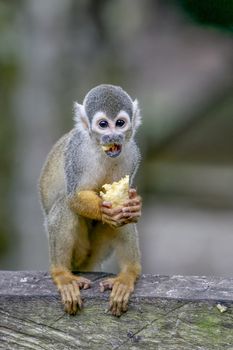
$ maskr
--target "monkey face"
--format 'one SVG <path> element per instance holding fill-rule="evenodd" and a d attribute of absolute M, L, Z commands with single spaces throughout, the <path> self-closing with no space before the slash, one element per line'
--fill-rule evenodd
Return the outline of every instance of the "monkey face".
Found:
<path fill-rule="evenodd" d="M 108 157 L 114 158 L 120 155 L 125 143 L 130 139 L 132 133 L 131 130 L 131 123 L 129 115 L 124 111 L 120 111 L 117 116 L 113 119 L 108 117 L 105 113 L 101 112 L 97 112 L 94 116 L 92 122 L 92 132 L 97 142 Z"/>
<path fill-rule="evenodd" d="M 121 153 L 126 143 L 130 141 L 134 136 L 137 129 L 141 123 L 141 116 L 137 100 L 133 101 L 127 93 L 121 88 L 117 86 L 109 85 L 100 85 L 90 90 L 85 97 L 82 106 L 76 102 L 74 104 L 74 119 L 76 123 L 75 127 L 81 131 L 89 135 L 101 148 L 104 153 L 109 157 L 118 157 Z"/>

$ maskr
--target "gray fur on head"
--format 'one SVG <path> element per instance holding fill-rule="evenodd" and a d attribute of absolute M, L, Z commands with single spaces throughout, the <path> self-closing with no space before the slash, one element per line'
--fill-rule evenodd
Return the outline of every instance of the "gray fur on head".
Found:
<path fill-rule="evenodd" d="M 105 112 L 108 118 L 114 119 L 121 110 L 123 110 L 128 113 L 129 116 L 132 120 L 133 112 L 133 102 L 129 95 L 119 86 L 110 85 L 106 84 L 102 84 L 90 90 L 86 96 L 83 103 L 87 115 L 90 121 L 96 112 L 100 111 Z"/>

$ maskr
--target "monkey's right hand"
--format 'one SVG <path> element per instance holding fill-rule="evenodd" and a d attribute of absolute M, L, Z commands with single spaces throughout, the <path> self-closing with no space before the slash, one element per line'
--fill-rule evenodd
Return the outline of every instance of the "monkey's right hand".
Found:
<path fill-rule="evenodd" d="M 103 223 L 105 223 L 109 225 L 114 228 L 120 227 L 126 224 L 126 219 L 122 210 L 122 207 L 120 207 L 112 208 L 112 206 L 111 202 L 107 202 L 103 201 L 101 205 L 102 219 Z"/>

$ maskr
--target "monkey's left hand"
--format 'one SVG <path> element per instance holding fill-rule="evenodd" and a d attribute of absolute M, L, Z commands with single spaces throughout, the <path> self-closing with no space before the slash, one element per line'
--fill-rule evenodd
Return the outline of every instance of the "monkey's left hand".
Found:
<path fill-rule="evenodd" d="M 124 203 L 122 207 L 112 208 L 112 204 L 109 202 L 103 202 L 101 208 L 102 214 L 102 218 L 103 222 L 108 224 L 113 227 L 119 227 L 129 223 L 136 223 L 141 215 L 141 211 L 142 203 L 141 198 L 137 193 L 136 189 L 130 189 L 129 192 L 129 200 L 128 200 Z"/>

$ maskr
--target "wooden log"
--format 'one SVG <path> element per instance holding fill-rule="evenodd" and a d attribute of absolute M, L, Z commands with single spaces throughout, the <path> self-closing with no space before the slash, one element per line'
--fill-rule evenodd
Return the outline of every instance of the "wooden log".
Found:
<path fill-rule="evenodd" d="M 43 350 L 102 349 L 148 349 L 171 350 L 175 349 L 190 350 L 210 350 L 233 349 L 233 278 L 197 277 L 143 275 L 138 282 L 127 313 L 118 318 L 106 313 L 108 304 L 109 292 L 99 293 L 99 282 L 110 275 L 103 273 L 90 273 L 85 275 L 93 281 L 92 289 L 82 291 L 82 295 L 85 301 L 85 307 L 75 316 L 69 316 L 63 310 L 58 293 L 47 273 L 41 272 L 19 272 L 1 271 L 0 276 L 0 349 L 8 350 L 23 349 Z M 218 303 L 225 308 L 217 307 Z"/>

